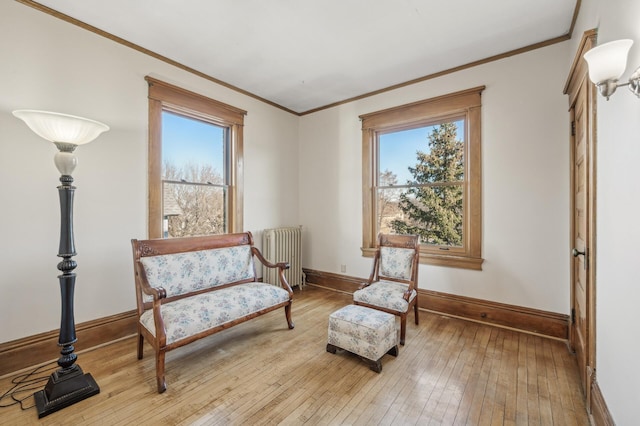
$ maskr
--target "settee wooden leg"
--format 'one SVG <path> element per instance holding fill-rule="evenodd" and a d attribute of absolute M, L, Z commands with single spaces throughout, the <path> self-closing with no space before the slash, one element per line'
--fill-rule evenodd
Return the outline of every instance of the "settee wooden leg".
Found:
<path fill-rule="evenodd" d="M 285 306 L 285 313 L 289 329 L 293 329 L 294 327 L 294 323 L 292 322 L 291 315 L 291 303 L 289 303 L 289 304 Z"/>
<path fill-rule="evenodd" d="M 143 347 L 144 339 L 143 335 L 139 333 L 138 338 L 137 356 L 138 360 L 144 359 L 143 358 Z"/>
<path fill-rule="evenodd" d="M 167 388 L 165 380 L 165 351 L 160 351 L 156 353 L 156 369 L 157 383 L 158 393 L 163 393 Z"/>

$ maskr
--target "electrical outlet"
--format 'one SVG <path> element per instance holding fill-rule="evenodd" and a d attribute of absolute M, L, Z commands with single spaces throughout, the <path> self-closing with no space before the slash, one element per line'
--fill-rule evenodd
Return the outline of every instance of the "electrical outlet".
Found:
<path fill-rule="evenodd" d="M 341 272 L 342 273 L 346 273 L 346 265 L 342 264 L 340 268 Z"/>

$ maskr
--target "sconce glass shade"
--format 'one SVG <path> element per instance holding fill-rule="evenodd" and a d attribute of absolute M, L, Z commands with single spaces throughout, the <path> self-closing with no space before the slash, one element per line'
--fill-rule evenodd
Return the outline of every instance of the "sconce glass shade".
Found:
<path fill-rule="evenodd" d="M 52 142 L 79 145 L 89 143 L 103 132 L 109 130 L 109 126 L 104 124 L 90 119 L 64 114 L 44 111 L 32 110 L 15 110 L 12 115 L 24 121 L 31 130 L 41 137 Z"/>
<path fill-rule="evenodd" d="M 633 43 L 631 39 L 624 39 L 606 43 L 598 46 L 590 50 L 583 55 L 588 64 L 590 80 L 596 84 L 612 80 L 617 81 L 622 75 L 626 67 L 628 53 Z"/>

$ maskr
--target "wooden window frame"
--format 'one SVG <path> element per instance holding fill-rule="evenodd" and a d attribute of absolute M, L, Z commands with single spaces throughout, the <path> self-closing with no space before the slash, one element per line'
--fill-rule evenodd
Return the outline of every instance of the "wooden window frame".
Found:
<path fill-rule="evenodd" d="M 481 161 L 481 94 L 485 86 L 474 88 L 363 115 L 359 116 L 362 123 L 362 159 L 363 231 L 362 252 L 364 257 L 373 257 L 377 238 L 376 220 L 377 210 L 376 205 L 378 162 L 376 149 L 378 134 L 441 122 L 450 118 L 464 117 L 466 130 L 465 149 L 465 169 L 463 191 L 463 246 L 444 250 L 439 246 L 420 244 L 420 263 L 477 270 L 481 270 L 483 261 L 481 254 L 482 242 L 482 201 L 481 192 L 482 184 Z"/>
<path fill-rule="evenodd" d="M 243 131 L 245 111 L 151 77 L 146 75 L 145 79 L 149 86 L 148 94 L 149 104 L 148 188 L 148 238 L 163 238 L 162 219 L 162 112 L 166 111 L 205 121 L 229 129 L 230 135 L 229 170 L 225 171 L 229 176 L 229 191 L 227 225 L 227 233 L 242 232 L 243 226 Z"/>

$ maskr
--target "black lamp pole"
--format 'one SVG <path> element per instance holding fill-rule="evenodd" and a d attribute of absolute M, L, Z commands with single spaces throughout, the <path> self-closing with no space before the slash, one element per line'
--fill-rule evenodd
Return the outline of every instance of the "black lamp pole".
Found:
<path fill-rule="evenodd" d="M 73 345 L 77 340 L 75 331 L 74 312 L 74 292 L 76 275 L 73 271 L 77 266 L 77 262 L 71 258 L 76 255 L 74 242 L 73 225 L 73 204 L 75 189 L 72 176 L 63 174 L 60 178 L 61 184 L 58 188 L 60 203 L 61 224 L 58 256 L 63 259 L 56 267 L 63 273 L 58 276 L 60 287 L 62 308 L 60 330 L 58 344 L 61 348 L 61 355 L 57 362 L 60 368 L 51 375 L 44 389 L 34 394 L 39 419 L 40 418 L 99 393 L 100 389 L 90 373 L 84 373 L 80 366 L 75 363 L 77 358 Z M 60 152 L 72 153 L 76 146 L 73 144 L 55 143 Z"/>
<path fill-rule="evenodd" d="M 74 312 L 74 292 L 76 275 L 73 271 L 78 265 L 72 258 L 76 255 L 73 228 L 73 204 L 75 189 L 72 173 L 78 162 L 73 152 L 78 145 L 89 143 L 101 133 L 110 129 L 106 124 L 85 118 L 52 112 L 32 110 L 17 110 L 12 113 L 27 124 L 31 130 L 43 138 L 54 143 L 58 149 L 54 159 L 55 164 L 61 175 L 58 190 L 59 194 L 61 223 L 58 256 L 62 258 L 56 267 L 62 274 L 58 276 L 61 294 L 61 319 L 58 344 L 61 348 L 60 357 L 57 362 L 60 368 L 52 373 L 43 390 L 37 391 L 34 395 L 38 416 L 40 418 L 101 392 L 91 374 L 84 372 L 76 362 L 77 356 L 74 352 L 74 345 L 77 340 L 75 331 Z"/>

